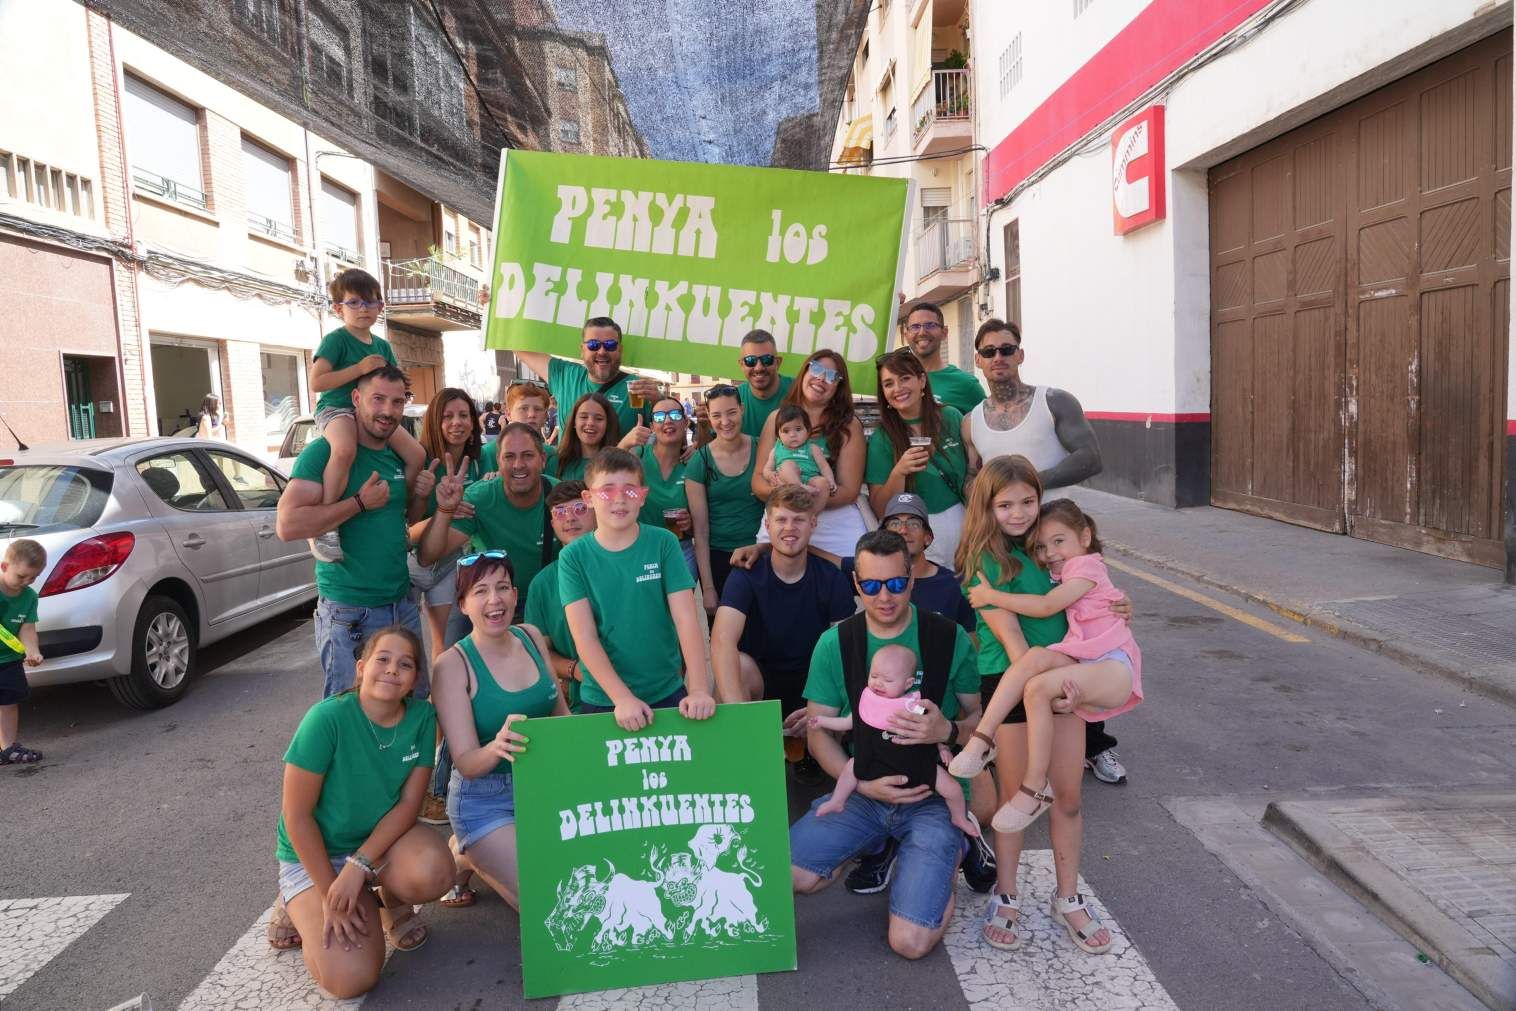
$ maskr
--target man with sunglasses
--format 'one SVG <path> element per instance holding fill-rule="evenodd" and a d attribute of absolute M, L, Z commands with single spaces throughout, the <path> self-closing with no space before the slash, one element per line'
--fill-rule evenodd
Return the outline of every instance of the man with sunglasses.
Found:
<path fill-rule="evenodd" d="M 902 745 L 960 743 L 969 739 L 981 708 L 974 647 L 965 631 L 946 617 L 919 610 L 910 602 L 913 585 L 908 548 L 899 534 L 883 529 L 866 533 L 855 550 L 854 586 L 861 597 L 864 611 L 822 634 L 813 655 L 805 691 L 811 716 L 833 716 L 851 713 L 875 653 L 886 645 L 903 645 L 919 658 L 916 679 L 921 712 L 902 712 L 894 717 L 893 739 Z M 796 893 L 809 894 L 825 889 L 845 863 L 894 839 L 900 847 L 890 896 L 889 945 L 898 954 L 913 960 L 927 955 L 939 942 L 953 911 L 953 880 L 968 849 L 964 835 L 951 823 L 945 802 L 928 784 L 911 785 L 899 774 L 860 783 L 840 814 L 819 817 L 814 810 L 828 798 L 821 798 L 791 829 L 792 877 Z M 808 736 L 809 749 L 830 776 L 837 777 L 849 757 L 839 739 L 825 730 L 811 729 Z M 943 706 L 956 702 L 956 723 L 943 714 Z"/>
<path fill-rule="evenodd" d="M 966 415 L 985 398 L 984 389 L 974 375 L 943 361 L 942 344 L 947 334 L 942 309 L 933 303 L 923 301 L 913 304 L 901 325 L 905 346 L 911 349 L 928 372 L 933 394 L 940 403 L 956 408 L 960 413 Z"/>
<path fill-rule="evenodd" d="M 622 371 L 623 339 L 621 326 L 609 317 L 592 317 L 584 324 L 581 340 L 582 361 L 578 363 L 555 357 L 545 352 L 516 351 L 517 358 L 540 376 L 545 376 L 551 396 L 561 405 L 573 405 L 584 393 L 601 392 L 615 406 L 622 433 L 630 432 L 638 426 L 641 409 L 632 407 L 633 396 L 641 397 L 644 403 L 650 404 L 661 394 L 657 381 L 636 376 Z"/>
<path fill-rule="evenodd" d="M 743 337 L 738 363 L 746 379 L 737 386 L 739 398 L 743 408 L 742 432 L 755 438 L 761 436 L 766 419 L 777 409 L 793 382 L 793 378 L 779 374 L 783 356 L 777 353 L 775 337 L 766 330 L 755 329 Z"/>

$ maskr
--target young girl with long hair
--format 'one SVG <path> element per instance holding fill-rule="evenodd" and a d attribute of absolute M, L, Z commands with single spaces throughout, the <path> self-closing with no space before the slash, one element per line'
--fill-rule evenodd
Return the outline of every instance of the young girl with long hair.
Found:
<path fill-rule="evenodd" d="M 620 424 L 616 408 L 608 398 L 598 392 L 589 392 L 574 402 L 564 426 L 558 452 L 555 478 L 562 480 L 582 480 L 588 462 L 601 448 L 617 445 L 621 439 Z"/>

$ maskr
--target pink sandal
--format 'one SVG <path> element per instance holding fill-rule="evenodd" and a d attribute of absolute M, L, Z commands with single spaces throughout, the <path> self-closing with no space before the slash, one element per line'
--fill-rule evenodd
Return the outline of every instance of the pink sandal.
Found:
<path fill-rule="evenodd" d="M 1032 812 L 1026 812 L 1016 808 L 1009 802 L 1001 806 L 996 812 L 992 820 L 992 826 L 996 831 L 1008 833 L 1021 833 L 1051 807 L 1054 798 L 1050 791 L 1050 781 L 1039 791 L 1035 791 L 1024 784 L 1019 787 L 1020 792 L 1032 797 L 1037 803 L 1037 808 Z"/>

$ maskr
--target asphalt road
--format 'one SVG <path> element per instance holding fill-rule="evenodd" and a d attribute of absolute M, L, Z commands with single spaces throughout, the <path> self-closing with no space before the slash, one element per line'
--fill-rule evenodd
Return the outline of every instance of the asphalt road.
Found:
<path fill-rule="evenodd" d="M 1305 629 L 1309 643 L 1292 643 L 1217 610 L 1118 572 L 1139 610 L 1135 633 L 1144 649 L 1148 703 L 1111 724 L 1132 777 L 1126 786 L 1108 787 L 1086 777 L 1084 877 L 1133 948 L 1118 964 L 1078 954 L 1061 934 L 1038 937 L 1023 952 L 1001 955 L 974 945 L 969 923 L 953 951 L 943 949 L 912 965 L 892 956 L 884 944 L 885 896 L 854 897 L 840 888 L 797 900 L 799 971 L 749 978 L 731 1007 L 1173 1006 L 1191 1009 L 1309 1007 L 1315 1010 L 1372 1006 L 1345 974 L 1241 881 L 1162 805 L 1176 797 L 1247 798 L 1333 794 L 1372 796 L 1408 789 L 1512 788 L 1516 710 Z M 78 686 L 36 692 L 23 711 L 24 740 L 48 753 L 41 767 L 0 769 L 0 811 L 5 812 L 0 900 L 87 895 L 126 895 L 69 945 L 30 974 L 15 972 L 13 938 L 0 939 L 0 994 L 7 1009 L 107 1008 L 145 992 L 156 1009 L 180 1007 L 247 934 L 274 894 L 273 854 L 281 755 L 302 713 L 319 696 L 308 614 L 293 613 L 209 650 L 203 678 L 178 706 L 142 715 L 119 708 L 102 688 Z M 522 1005 L 516 915 L 491 896 L 468 911 L 432 908 L 423 913 L 434 932 L 426 948 L 395 957 L 364 1007 L 508 1007 Z M 1157 978 L 1147 997 L 1120 1003 L 1081 999 L 1081 979 Z M 698 994 L 625 997 L 641 1004 L 714 1003 Z M 983 972 L 1020 980 L 1015 991 L 985 989 Z M 266 947 L 243 945 L 255 972 L 272 963 Z M 1046 849 L 1045 820 L 1029 835 L 1028 849 Z M 11 958 L 13 975 L 26 977 L 7 997 L 2 988 Z M 1224 603 L 1285 626 L 1283 620 L 1233 600 Z"/>

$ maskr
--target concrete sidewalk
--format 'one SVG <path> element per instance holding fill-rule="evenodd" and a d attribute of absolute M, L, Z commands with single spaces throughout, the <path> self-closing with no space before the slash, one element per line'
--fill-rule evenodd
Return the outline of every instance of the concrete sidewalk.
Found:
<path fill-rule="evenodd" d="M 1218 508 L 1175 509 L 1078 487 L 1054 491 L 1048 497 L 1071 496 L 1094 517 L 1107 548 L 1249 599 L 1287 617 L 1380 652 L 1410 666 L 1432 672 L 1509 703 L 1516 703 L 1516 587 L 1505 584 L 1499 571 Z"/>

